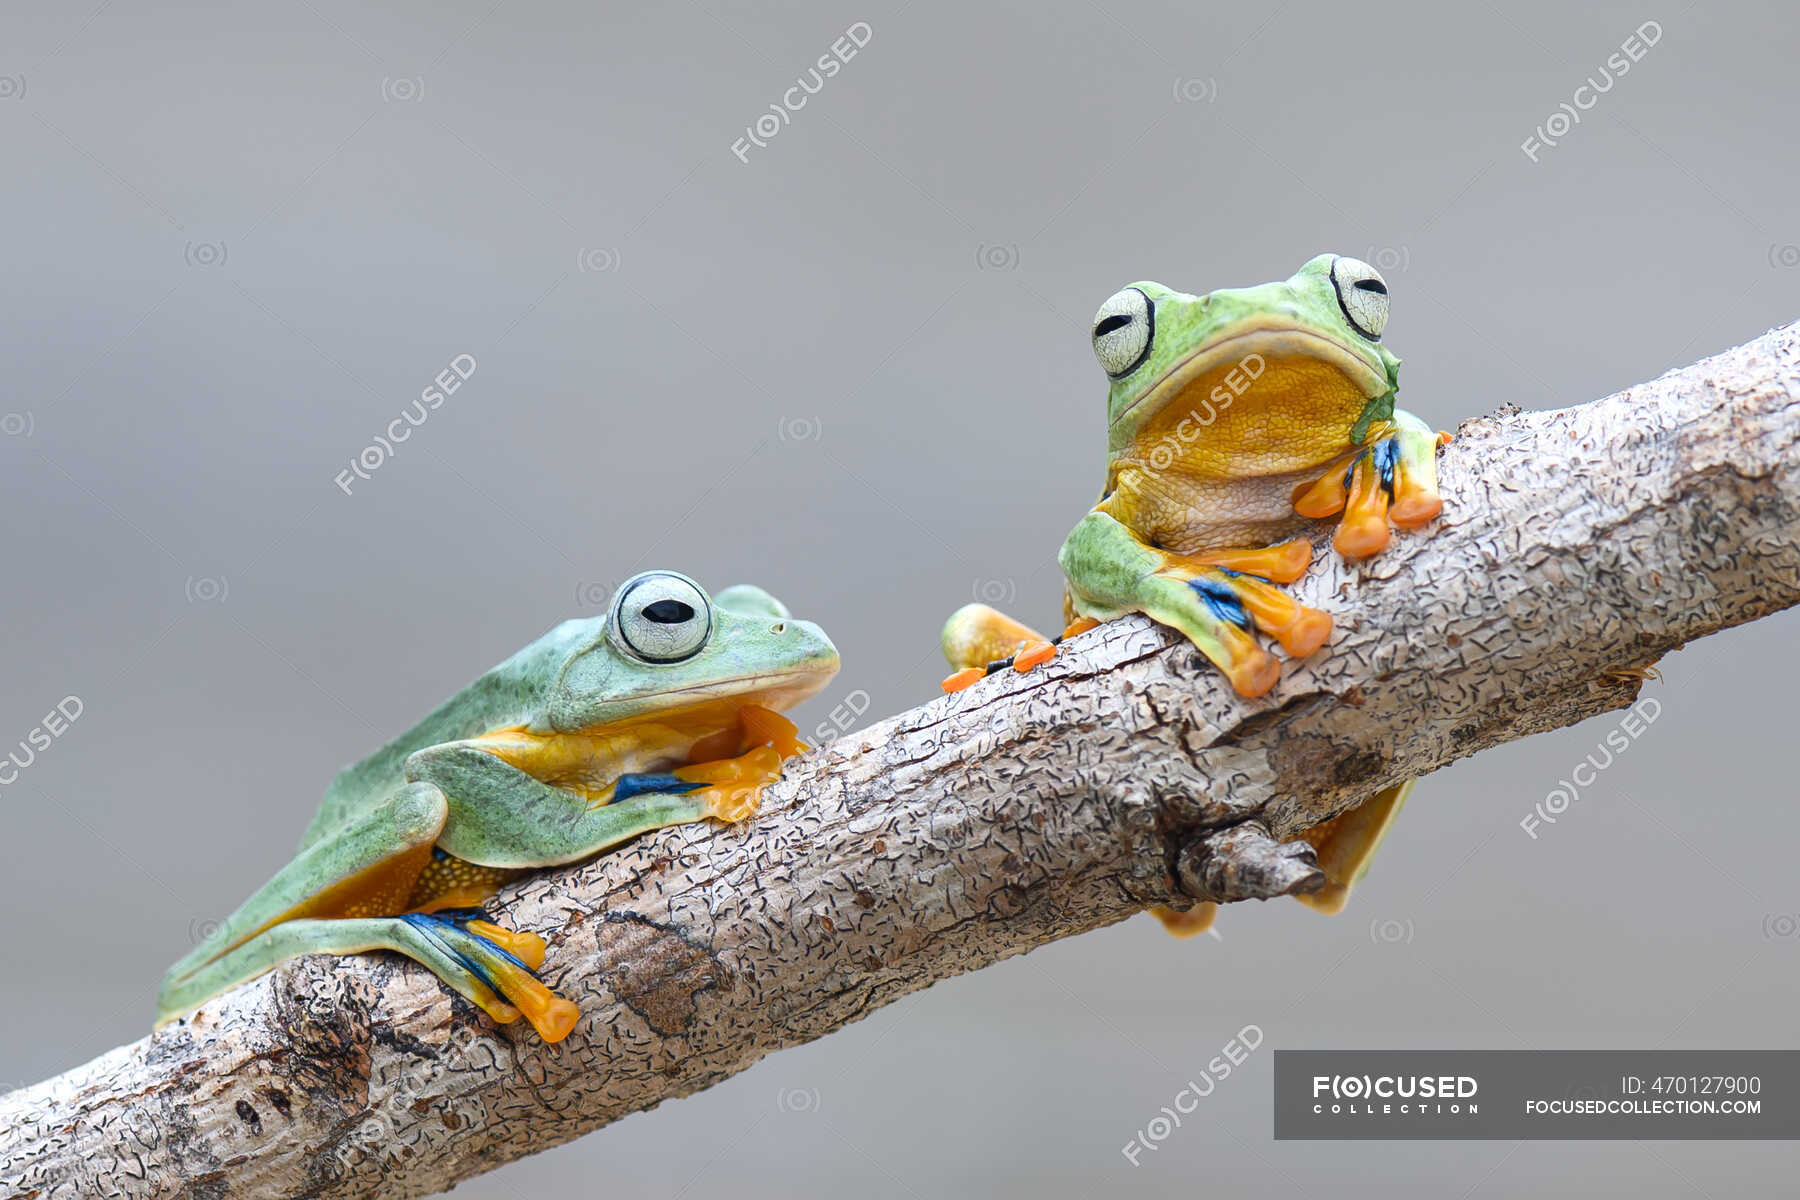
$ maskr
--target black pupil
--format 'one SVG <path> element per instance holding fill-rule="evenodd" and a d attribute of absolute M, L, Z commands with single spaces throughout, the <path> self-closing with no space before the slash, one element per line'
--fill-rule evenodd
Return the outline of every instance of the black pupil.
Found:
<path fill-rule="evenodd" d="M 1375 279 L 1365 279 L 1354 283 L 1357 289 L 1385 295 L 1389 292 L 1384 283 Z"/>
<path fill-rule="evenodd" d="M 1093 336 L 1099 337 L 1122 328 L 1130 324 L 1132 319 L 1129 315 L 1121 314 L 1115 314 L 1102 319 L 1095 327 Z"/>
<path fill-rule="evenodd" d="M 686 603 L 672 599 L 665 599 L 651 603 L 641 610 L 642 616 L 651 621 L 662 624 L 680 624 L 692 620 L 695 615 L 694 609 Z"/>

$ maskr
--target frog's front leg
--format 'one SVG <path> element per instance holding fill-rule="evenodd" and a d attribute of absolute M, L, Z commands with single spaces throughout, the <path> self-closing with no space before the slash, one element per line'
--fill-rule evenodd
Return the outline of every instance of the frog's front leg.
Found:
<path fill-rule="evenodd" d="M 754 813 L 761 787 L 779 777 L 781 757 L 773 747 L 761 746 L 735 758 L 680 767 L 670 772 L 624 774 L 602 787 L 556 786 L 542 781 L 473 740 L 429 747 L 408 758 L 408 776 L 432 782 L 449 796 L 449 818 L 438 844 L 457 858 L 496 867 L 537 868 L 579 861 L 655 829 L 710 819 L 738 821 Z"/>
<path fill-rule="evenodd" d="M 1405 530 L 1418 529 L 1437 517 L 1443 506 L 1437 488 L 1436 457 L 1439 447 L 1449 441 L 1449 434 L 1434 432 L 1423 420 L 1405 410 L 1395 409 L 1391 420 L 1374 423 L 1364 444 L 1313 482 L 1298 489 L 1293 502 L 1296 511 L 1307 518 L 1325 518 L 1341 511 L 1345 513 L 1333 537 L 1333 546 L 1347 558 L 1369 557 L 1384 549 L 1390 539 L 1388 521 Z"/>
<path fill-rule="evenodd" d="M 1146 544 L 1106 511 L 1097 508 L 1073 528 L 1058 557 L 1068 581 L 1071 607 L 1080 616 L 1106 621 L 1136 610 L 1181 632 L 1223 670 L 1240 696 L 1255 697 L 1266 693 L 1278 679 L 1280 667 L 1252 636 L 1257 630 L 1274 637 L 1293 658 L 1315 651 L 1329 636 L 1332 627 L 1329 615 L 1298 603 L 1272 584 L 1297 580 L 1310 560 L 1310 546 L 1302 540 L 1262 549 L 1216 551 L 1198 556 L 1177 555 Z"/>

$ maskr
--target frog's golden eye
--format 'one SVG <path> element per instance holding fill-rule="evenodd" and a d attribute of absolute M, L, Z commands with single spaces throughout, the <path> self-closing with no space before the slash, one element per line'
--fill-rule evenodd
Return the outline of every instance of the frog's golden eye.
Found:
<path fill-rule="evenodd" d="M 1388 320 L 1389 298 L 1387 286 L 1377 270 L 1368 263 L 1352 258 L 1340 256 L 1334 259 L 1331 266 L 1331 278 L 1341 310 L 1352 327 L 1371 340 L 1379 340 Z"/>
<path fill-rule="evenodd" d="M 712 630 L 712 607 L 704 591 L 690 579 L 672 572 L 652 571 L 635 576 L 619 589 L 608 626 L 616 644 L 632 656 L 650 663 L 673 663 L 690 657 L 704 646 Z"/>
<path fill-rule="evenodd" d="M 1129 287 L 1116 293 L 1102 304 L 1095 317 L 1092 338 L 1095 355 L 1106 374 L 1116 379 L 1127 375 L 1143 363 L 1150 353 L 1154 334 L 1154 307 L 1145 292 Z"/>

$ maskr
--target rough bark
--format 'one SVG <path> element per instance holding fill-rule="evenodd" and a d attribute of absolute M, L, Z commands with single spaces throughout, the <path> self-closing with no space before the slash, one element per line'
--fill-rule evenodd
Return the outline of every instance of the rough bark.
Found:
<path fill-rule="evenodd" d="M 1028 675 L 1002 674 L 849 735 L 793 763 L 751 823 L 666 830 L 594 862 L 532 878 L 500 897 L 509 922 L 549 937 L 548 982 L 583 1006 L 584 1020 L 567 1042 L 547 1047 L 523 1024 L 496 1028 L 422 969 L 392 955 L 304 959 L 235 991 L 188 1020 L 0 1101 L 0 1193 L 9 1196 L 419 1196 L 725 1078 L 773 1051 L 818 1037 L 931 982 L 1130 916 L 1147 904 L 1250 897 L 1317 883 L 1295 834 L 1386 786 L 1500 742 L 1625 706 L 1637 696 L 1635 672 L 1680 644 L 1800 601 L 1800 325 L 1591 404 L 1553 412 L 1507 412 L 1466 422 L 1440 462 L 1447 512 L 1429 536 L 1407 535 L 1366 565 L 1321 553 L 1297 594 L 1338 618 L 1334 640 L 1259 702 L 1237 699 L 1192 648 L 1136 617 L 1074 640 L 1053 664 Z"/>

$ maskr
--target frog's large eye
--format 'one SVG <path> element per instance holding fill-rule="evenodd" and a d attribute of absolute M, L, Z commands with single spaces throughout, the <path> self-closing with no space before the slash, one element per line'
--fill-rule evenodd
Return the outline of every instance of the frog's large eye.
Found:
<path fill-rule="evenodd" d="M 1115 379 L 1128 374 L 1144 362 L 1151 350 L 1154 331 L 1154 309 L 1146 294 L 1139 289 L 1128 287 L 1116 293 L 1102 304 L 1095 317 L 1092 338 L 1095 355 L 1106 374 Z"/>
<path fill-rule="evenodd" d="M 673 663 L 693 656 L 706 642 L 712 629 L 712 610 L 706 594 L 691 580 L 672 572 L 652 571 L 637 575 L 620 587 L 611 616 L 610 629 L 616 643 L 633 656 L 652 663 Z"/>
<path fill-rule="evenodd" d="M 1341 310 L 1352 327 L 1371 340 L 1379 340 L 1387 322 L 1389 311 L 1389 296 L 1387 286 L 1378 271 L 1372 265 L 1357 259 L 1340 256 L 1332 261 L 1331 278 Z"/>

